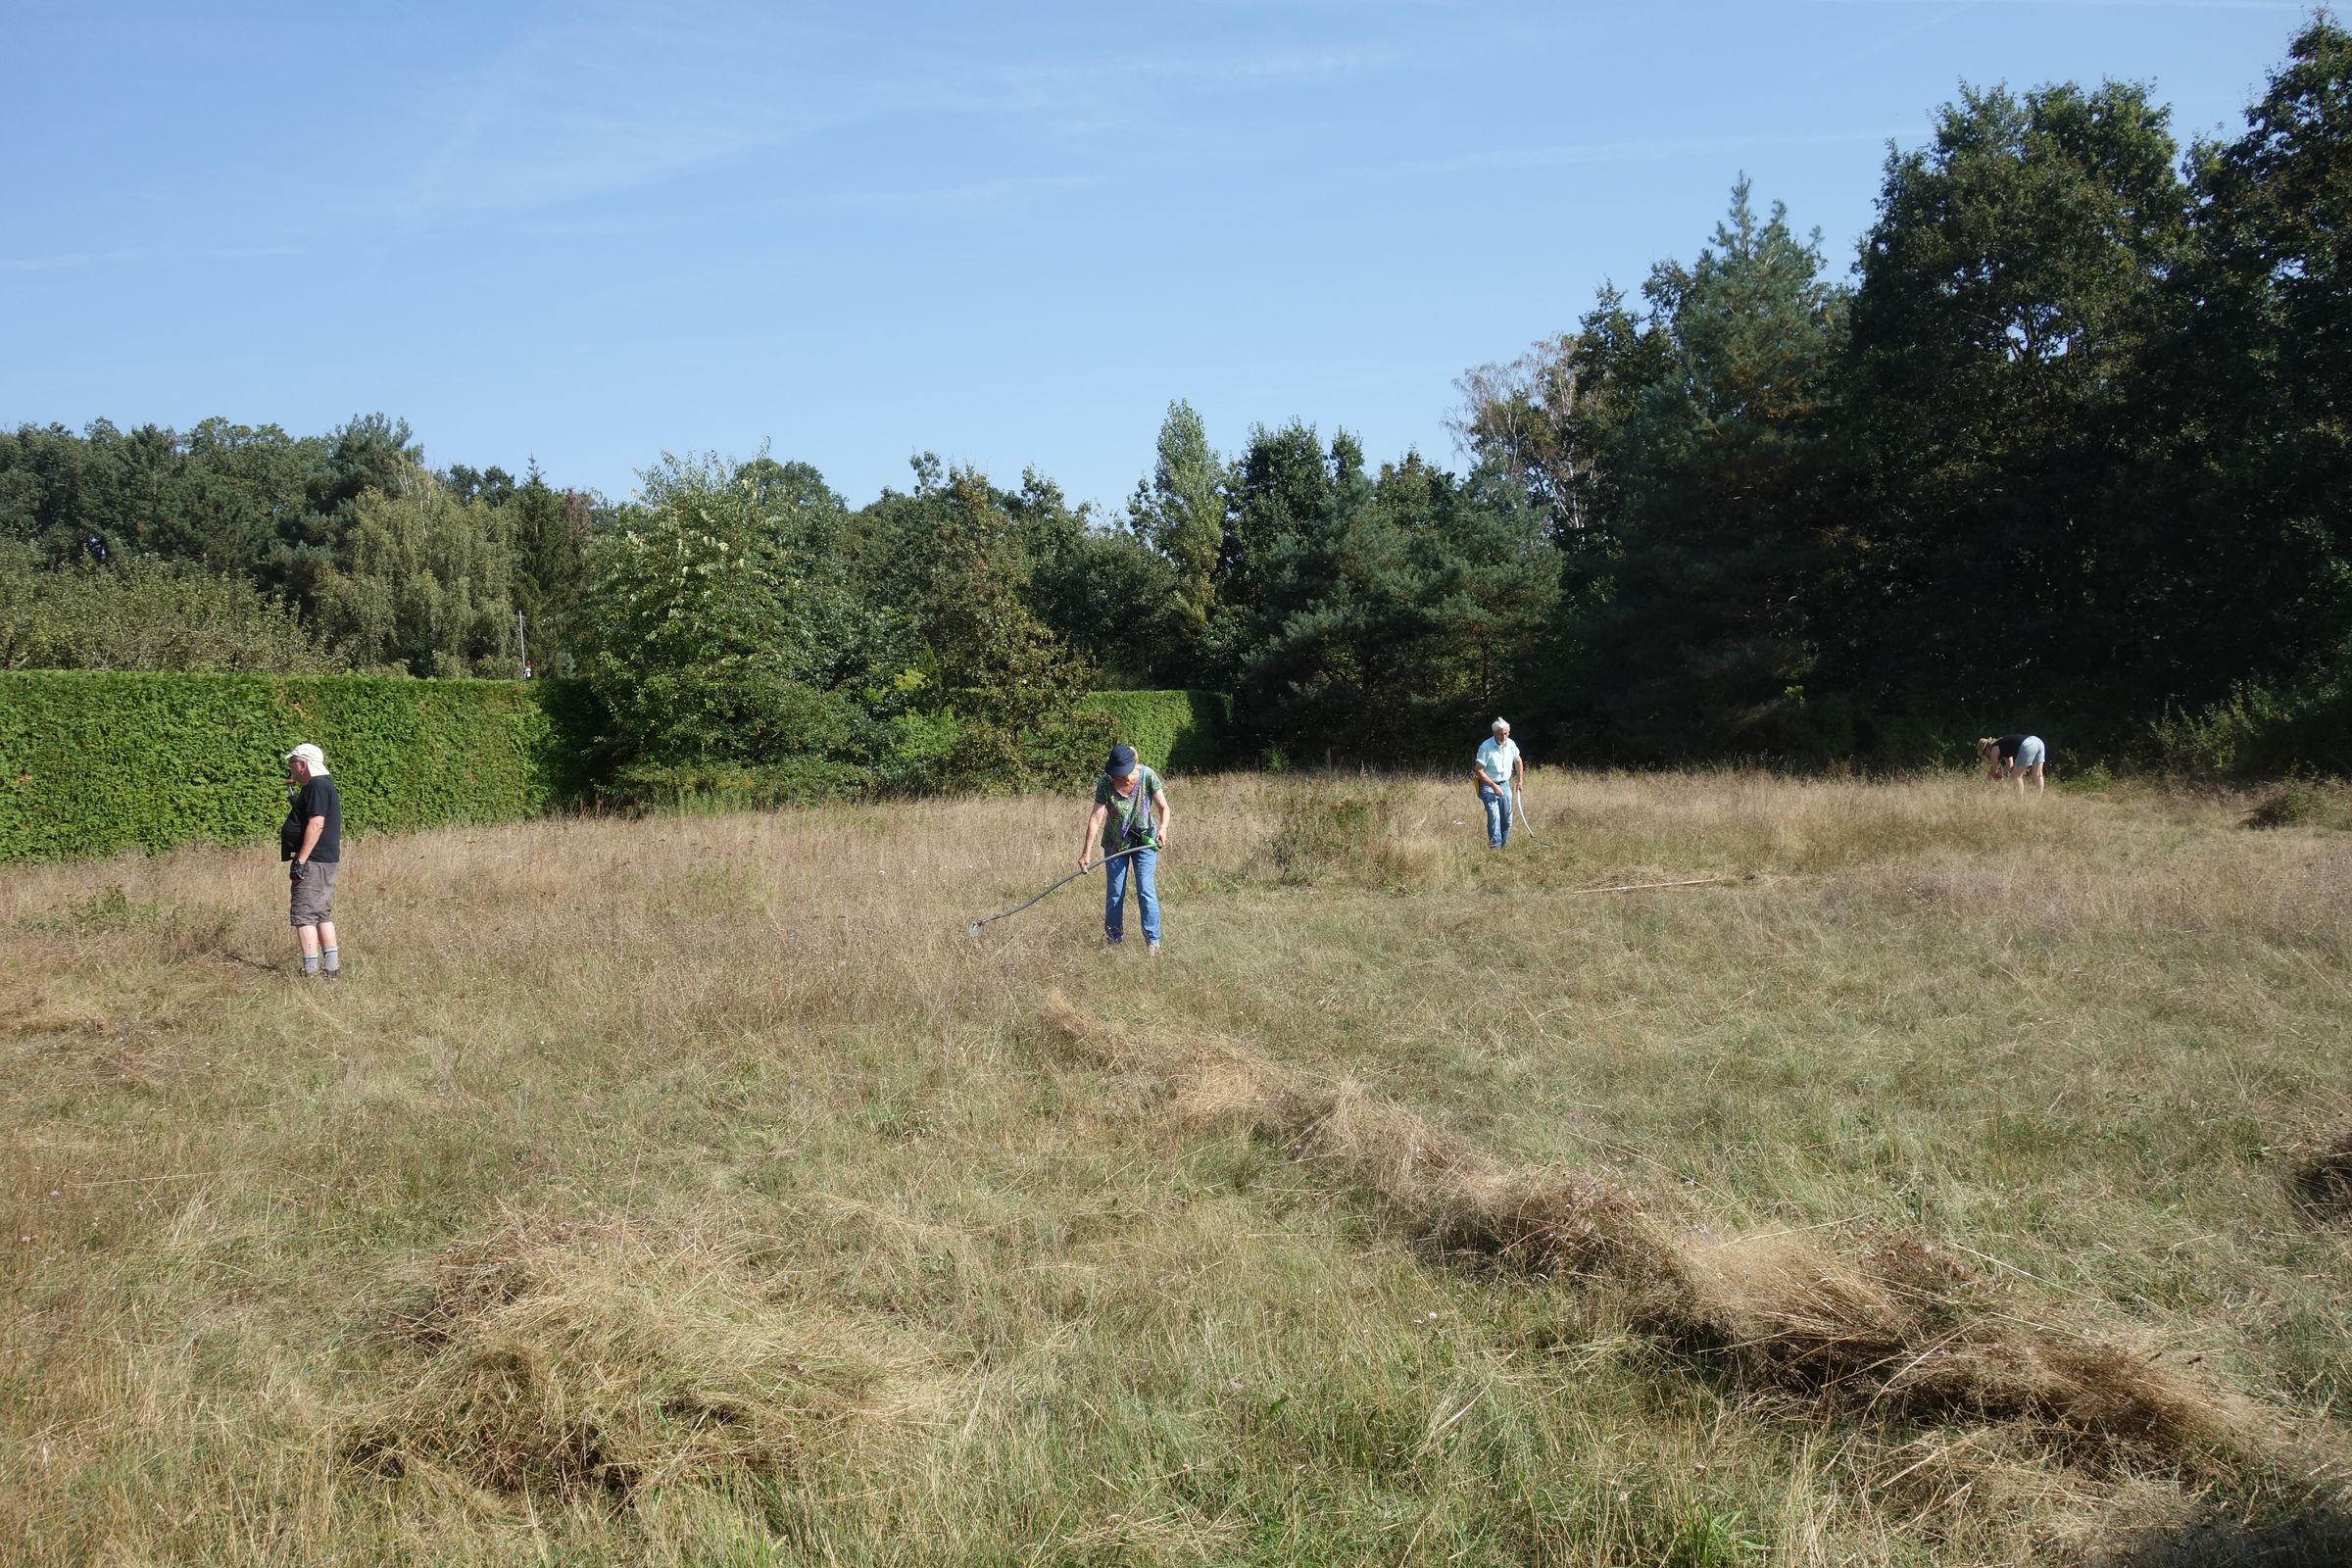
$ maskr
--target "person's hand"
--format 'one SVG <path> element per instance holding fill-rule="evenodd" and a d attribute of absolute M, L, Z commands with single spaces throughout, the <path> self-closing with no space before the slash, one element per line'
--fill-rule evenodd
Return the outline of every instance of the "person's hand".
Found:
<path fill-rule="evenodd" d="M 1077 859 L 1077 868 L 1082 873 L 1090 869 L 1092 862 L 1092 858 L 1090 854 L 1082 854 Z"/>
<path fill-rule="evenodd" d="M 290 862 L 290 879 L 297 881 L 301 880 L 307 873 L 309 862 L 299 858 Z"/>

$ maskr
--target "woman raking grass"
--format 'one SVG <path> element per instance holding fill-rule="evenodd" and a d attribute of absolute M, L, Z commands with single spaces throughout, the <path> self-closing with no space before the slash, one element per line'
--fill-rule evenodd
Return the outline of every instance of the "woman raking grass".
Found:
<path fill-rule="evenodd" d="M 1170 817 L 1162 779 L 1152 769 L 1141 764 L 1132 746 L 1114 745 L 1097 786 L 1078 859 L 1079 870 L 1087 870 L 1098 845 L 1104 856 L 1122 856 L 1106 863 L 1104 930 L 1106 948 L 1117 948 L 1123 939 L 1125 894 L 1132 875 L 1147 952 L 1158 953 L 1162 929 L 1155 884 L 1156 853 L 1165 845 Z"/>

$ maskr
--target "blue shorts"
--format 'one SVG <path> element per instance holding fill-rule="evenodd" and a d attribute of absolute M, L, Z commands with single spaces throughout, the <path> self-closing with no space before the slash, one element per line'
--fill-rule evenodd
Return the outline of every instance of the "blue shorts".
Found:
<path fill-rule="evenodd" d="M 2044 762 L 2046 754 L 2044 742 L 2038 736 L 2027 736 L 2020 742 L 2014 764 L 2020 769 L 2029 769 Z"/>

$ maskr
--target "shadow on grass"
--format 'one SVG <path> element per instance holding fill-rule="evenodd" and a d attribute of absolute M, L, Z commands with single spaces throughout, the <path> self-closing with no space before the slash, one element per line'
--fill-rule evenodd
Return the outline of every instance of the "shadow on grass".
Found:
<path fill-rule="evenodd" d="M 2297 1171 L 2292 1181 L 2298 1204 L 2315 1220 L 2338 1224 L 2352 1223 L 2352 1128 L 2346 1128 L 2309 1158 Z"/>
<path fill-rule="evenodd" d="M 2273 1516 L 2249 1519 L 2205 1517 L 2134 1531 L 2094 1560 L 2102 1568 L 2338 1568 L 2352 1561 L 2352 1519 L 2340 1496 L 2307 1498 L 2301 1505 Z"/>

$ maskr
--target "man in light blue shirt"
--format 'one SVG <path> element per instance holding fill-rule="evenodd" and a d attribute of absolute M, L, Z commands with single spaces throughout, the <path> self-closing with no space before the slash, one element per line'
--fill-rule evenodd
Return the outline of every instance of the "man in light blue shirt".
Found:
<path fill-rule="evenodd" d="M 1485 815 L 1490 848 L 1500 850 L 1507 844 L 1512 819 L 1513 793 L 1523 784 L 1523 766 L 1520 753 L 1511 739 L 1509 723 L 1499 716 L 1494 720 L 1491 737 L 1477 748 L 1474 775 Z"/>

